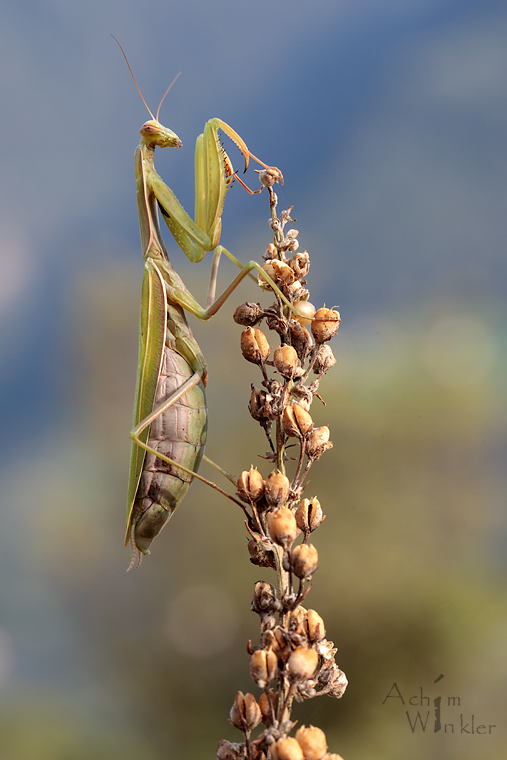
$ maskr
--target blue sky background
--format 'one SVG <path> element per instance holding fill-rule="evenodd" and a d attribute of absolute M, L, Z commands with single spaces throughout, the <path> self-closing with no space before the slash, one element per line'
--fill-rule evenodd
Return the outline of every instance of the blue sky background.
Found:
<path fill-rule="evenodd" d="M 419 380 L 427 378 L 455 399 L 477 389 L 481 402 L 468 432 L 477 447 L 472 459 L 491 489 L 476 506 L 477 570 L 490 590 L 505 581 L 505 317 L 507 205 L 507 6 L 490 0 L 361 0 L 173 2 L 120 0 L 4 2 L 0 30 L 1 143 L 0 322 L 2 429 L 0 568 L 2 573 L 4 621 L 0 621 L 0 683 L 7 705 L 29 699 L 39 715 L 38 690 L 52 689 L 73 713 L 96 717 L 92 704 L 108 703 L 109 695 L 77 643 L 72 599 L 93 607 L 95 597 L 75 592 L 88 573 L 105 572 L 101 557 L 111 552 L 109 572 L 123 573 L 121 541 L 131 399 L 133 395 L 141 270 L 132 159 L 140 126 L 148 117 L 111 33 L 121 41 L 148 105 L 154 110 L 175 73 L 183 72 L 163 104 L 160 119 L 184 140 L 181 151 L 157 151 L 157 169 L 188 209 L 193 206 L 193 147 L 206 119 L 218 115 L 233 126 L 257 155 L 283 169 L 286 182 L 279 192 L 280 209 L 293 204 L 302 246 L 312 253 L 310 284 L 314 303 L 340 304 L 343 320 L 336 348 L 340 368 L 328 387 L 336 405 L 341 387 L 362 388 L 373 406 L 410 360 L 417 382 L 407 391 L 416 409 Z M 267 204 L 263 194 L 250 198 L 236 186 L 227 198 L 222 242 L 242 260 L 260 257 L 267 243 Z M 226 316 L 195 330 L 221 381 L 210 389 L 210 407 L 218 420 L 239 415 L 225 406 L 230 378 L 222 376 L 224 357 L 218 345 L 229 329 Z M 206 263 L 193 268 L 173 246 L 170 256 L 192 291 L 204 301 Z M 454 759 L 463 748 L 450 742 L 438 757 Z M 13 757 L 31 760 L 31 750 L 12 744 Z M 76 560 L 65 596 L 64 564 Z M 111 724 L 127 720 L 120 705 Z M 257 299 L 245 285 L 242 300 Z M 119 530 L 119 548 L 108 543 Z"/>

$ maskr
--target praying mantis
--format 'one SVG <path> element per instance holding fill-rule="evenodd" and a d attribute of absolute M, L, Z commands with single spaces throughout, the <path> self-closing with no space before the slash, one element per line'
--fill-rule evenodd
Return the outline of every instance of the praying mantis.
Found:
<path fill-rule="evenodd" d="M 208 380 L 205 360 L 186 320 L 186 310 L 204 322 L 215 314 L 243 279 L 255 269 L 263 271 L 258 263 L 251 261 L 244 266 L 220 244 L 221 220 L 226 194 L 235 178 L 253 195 L 263 189 L 252 191 L 236 176 L 230 159 L 219 139 L 220 130 L 236 144 L 245 159 L 245 172 L 251 158 L 264 168 L 265 184 L 284 183 L 279 169 L 267 165 L 251 153 L 242 138 L 227 124 L 219 118 L 210 119 L 197 139 L 195 151 L 195 212 L 193 220 L 153 167 L 155 147 L 181 147 L 182 143 L 176 134 L 157 120 L 167 90 L 154 117 L 144 100 L 123 50 L 118 42 L 138 91 L 151 117 L 140 129 L 141 141 L 135 153 L 136 194 L 142 251 L 145 264 L 142 293 L 137 377 L 128 491 L 126 545 L 131 542 L 132 560 L 129 567 L 138 566 L 155 538 L 183 499 L 193 478 L 197 478 L 234 501 L 236 500 L 212 482 L 196 473 L 203 457 L 207 428 L 207 414 L 204 389 Z M 176 242 L 191 262 L 200 262 L 208 251 L 214 251 L 207 306 L 200 306 L 171 265 L 159 226 L 158 209 Z M 219 297 L 215 298 L 218 265 L 222 252 L 242 270 Z M 293 312 L 298 313 L 264 271 L 263 277 Z"/>

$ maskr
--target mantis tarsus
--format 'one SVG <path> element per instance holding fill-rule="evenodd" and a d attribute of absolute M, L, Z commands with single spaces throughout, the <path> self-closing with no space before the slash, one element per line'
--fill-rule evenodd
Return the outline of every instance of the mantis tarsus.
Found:
<path fill-rule="evenodd" d="M 125 57 L 136 86 L 152 118 L 140 128 L 141 140 L 135 154 L 136 192 L 142 250 L 145 266 L 142 293 L 138 367 L 129 480 L 126 543 L 131 542 L 133 555 L 129 569 L 149 551 L 149 546 L 182 500 L 192 479 L 196 477 L 236 501 L 219 487 L 196 473 L 203 456 L 207 424 L 204 390 L 207 380 L 206 364 L 200 349 L 186 321 L 185 310 L 206 321 L 214 315 L 241 281 L 254 269 L 261 270 L 260 264 L 252 261 L 243 267 L 233 255 L 220 245 L 221 219 L 225 196 L 235 177 L 231 162 L 219 139 L 219 130 L 226 134 L 238 147 L 245 159 L 245 172 L 251 158 L 263 166 L 269 177 L 269 183 L 284 181 L 277 167 L 269 167 L 251 153 L 242 139 L 229 125 L 219 119 L 210 119 L 197 139 L 195 153 L 195 219 L 191 218 L 154 168 L 154 147 L 180 147 L 182 143 L 177 135 L 157 121 L 161 103 L 155 119 L 146 104 Z M 215 250 L 206 309 L 200 306 L 171 265 L 160 231 L 158 209 L 179 246 L 192 263 L 201 261 L 207 251 Z M 242 269 L 228 288 L 215 300 L 218 263 L 222 252 Z M 294 309 L 267 275 L 262 275 L 290 308 Z"/>

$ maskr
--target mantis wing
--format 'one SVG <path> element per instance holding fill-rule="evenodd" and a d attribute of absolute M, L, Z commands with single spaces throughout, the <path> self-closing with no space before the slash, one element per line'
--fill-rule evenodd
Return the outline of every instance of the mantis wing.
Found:
<path fill-rule="evenodd" d="M 138 368 L 133 421 L 134 427 L 151 413 L 162 363 L 166 336 L 167 312 L 165 284 L 158 269 L 152 260 L 148 259 L 145 264 L 145 272 L 143 280 L 140 324 Z M 135 507 L 136 496 L 143 468 L 146 452 L 133 442 L 131 453 L 128 493 L 126 545 L 128 543 L 134 522 L 138 516 Z M 141 440 L 146 443 L 149 433 L 149 425 L 140 435 Z"/>

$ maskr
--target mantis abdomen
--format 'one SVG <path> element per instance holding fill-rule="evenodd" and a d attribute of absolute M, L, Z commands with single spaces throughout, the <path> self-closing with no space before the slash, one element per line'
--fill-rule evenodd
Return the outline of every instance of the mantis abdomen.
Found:
<path fill-rule="evenodd" d="M 147 443 L 150 448 L 192 471 L 196 472 L 203 457 L 207 430 L 207 411 L 203 383 L 199 382 L 152 421 Z M 134 511 L 140 516 L 135 525 L 135 545 L 144 554 L 158 534 L 186 494 L 192 479 L 191 475 L 147 451 L 146 450 L 143 470 L 136 495 Z M 194 374 L 184 357 L 172 348 L 165 346 L 162 363 L 154 400 L 154 409 L 171 396 Z"/>

